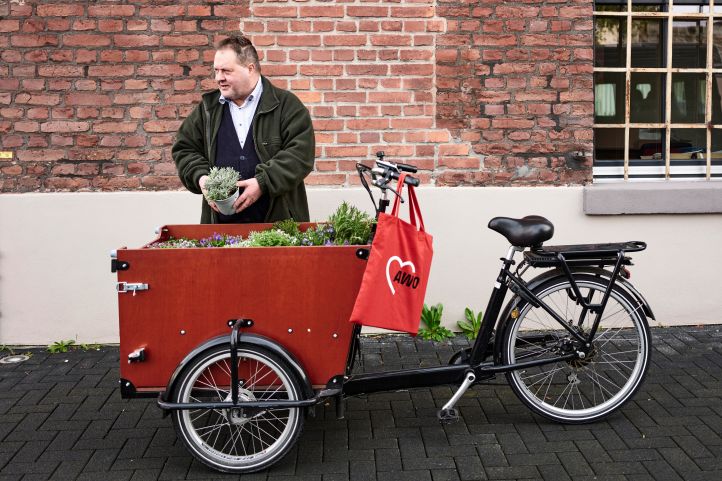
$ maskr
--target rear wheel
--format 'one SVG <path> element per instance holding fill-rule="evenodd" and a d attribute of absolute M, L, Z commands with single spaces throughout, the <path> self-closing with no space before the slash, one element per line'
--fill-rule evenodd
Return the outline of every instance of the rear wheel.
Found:
<path fill-rule="evenodd" d="M 224 472 L 244 473 L 257 471 L 272 465 L 283 457 L 293 445 L 302 431 L 303 417 L 299 408 L 281 409 L 197 409 L 173 411 L 173 420 L 178 436 L 197 459 L 212 468 Z M 256 346 L 242 344 L 238 350 L 237 366 L 239 382 L 236 387 L 239 401 L 286 400 L 299 400 L 302 392 L 296 376 L 287 363 L 274 354 Z M 172 401 L 182 403 L 231 402 L 231 361 L 229 346 L 220 346 L 197 355 L 181 373 L 172 394 Z"/>
<path fill-rule="evenodd" d="M 525 303 L 513 312 L 505 332 L 503 348 L 503 362 L 507 364 L 550 358 L 577 351 L 585 352 L 584 358 L 551 363 L 509 372 L 507 378 L 513 390 L 523 403 L 536 412 L 555 421 L 578 424 L 596 421 L 618 409 L 633 396 L 643 381 L 648 367 L 650 354 L 650 332 L 642 305 L 634 300 L 621 287 L 615 286 L 612 290 L 594 339 L 589 347 L 578 341 L 547 312 L 542 308 Z M 568 325 L 586 338 L 597 315 L 583 308 L 567 279 L 553 279 L 535 288 L 535 294 L 566 321 Z M 575 276 L 581 295 L 587 302 L 600 303 L 609 281 L 594 276 L 580 274 Z"/>

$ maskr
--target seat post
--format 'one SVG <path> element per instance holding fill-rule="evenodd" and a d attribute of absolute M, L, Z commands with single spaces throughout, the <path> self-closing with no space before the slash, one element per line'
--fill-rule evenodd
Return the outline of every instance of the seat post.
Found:
<path fill-rule="evenodd" d="M 516 252 L 522 252 L 524 249 L 524 247 L 515 246 L 511 245 L 505 258 L 504 257 L 505 263 L 508 263 L 512 261 L 514 256 Z"/>

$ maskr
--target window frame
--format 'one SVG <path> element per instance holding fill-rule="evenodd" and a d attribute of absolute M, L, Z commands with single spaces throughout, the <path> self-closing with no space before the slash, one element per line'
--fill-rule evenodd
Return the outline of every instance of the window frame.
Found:
<path fill-rule="evenodd" d="M 686 180 L 699 181 L 722 180 L 722 164 L 713 168 L 712 141 L 713 131 L 717 129 L 722 136 L 722 124 L 712 124 L 712 109 L 713 99 L 712 84 L 715 80 L 715 75 L 722 77 L 722 68 L 714 68 L 713 60 L 715 19 L 722 22 L 722 10 L 715 12 L 715 1 L 710 0 L 708 4 L 680 0 L 636 1 L 628 0 L 624 2 L 595 2 L 593 15 L 595 28 L 594 45 L 596 49 L 596 22 L 598 17 L 624 18 L 626 22 L 624 31 L 626 47 L 625 67 L 597 67 L 595 62 L 593 69 L 595 79 L 597 73 L 606 72 L 624 73 L 625 78 L 624 91 L 624 114 L 623 123 L 593 123 L 593 129 L 624 129 L 623 160 L 623 178 L 603 176 L 603 168 L 597 165 L 596 152 L 597 146 L 595 141 L 594 152 L 593 183 L 641 181 L 677 181 Z M 630 129 L 662 129 L 664 133 L 664 177 L 657 179 L 640 179 L 630 178 Z M 633 73 L 655 73 L 664 75 L 663 81 L 665 85 L 663 123 L 653 123 L 631 122 L 631 81 Z M 673 75 L 680 73 L 703 73 L 705 77 L 705 116 L 703 123 L 694 123 L 672 122 Z M 673 67 L 674 35 L 674 19 L 706 20 L 706 37 L 705 68 Z M 682 174 L 673 172 L 671 145 L 672 138 L 671 134 L 673 129 L 704 129 L 706 137 L 706 148 L 704 152 L 705 168 L 704 176 L 689 174 L 694 177 L 677 177 Z M 644 18 L 661 19 L 664 31 L 663 67 L 632 67 L 632 53 L 633 21 Z M 674 4 L 688 6 L 707 6 L 709 10 L 705 13 L 674 12 Z M 651 4 L 662 5 L 662 11 L 633 11 L 633 5 Z M 596 9 L 601 4 L 627 5 L 625 10 L 616 12 Z M 597 101 L 595 81 L 595 106 Z M 722 0 L 717 0 L 721 5 Z"/>

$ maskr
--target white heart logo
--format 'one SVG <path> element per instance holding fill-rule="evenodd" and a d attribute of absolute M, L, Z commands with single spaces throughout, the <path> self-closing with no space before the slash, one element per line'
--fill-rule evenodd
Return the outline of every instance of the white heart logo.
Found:
<path fill-rule="evenodd" d="M 415 268 L 414 264 L 410 261 L 403 262 L 398 256 L 393 256 L 388 259 L 386 270 L 386 275 L 388 284 L 393 296 L 395 295 L 395 291 L 390 275 L 390 269 L 391 263 L 395 261 L 399 263 L 401 268 L 406 266 L 410 266 L 413 274 L 415 272 Z"/>

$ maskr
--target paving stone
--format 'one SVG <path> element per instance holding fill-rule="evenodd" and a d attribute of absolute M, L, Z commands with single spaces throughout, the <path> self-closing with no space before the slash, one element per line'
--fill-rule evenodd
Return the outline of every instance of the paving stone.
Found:
<path fill-rule="evenodd" d="M 655 351 L 647 381 L 629 404 L 603 421 L 588 425 L 570 426 L 549 422 L 531 413 L 516 397 L 501 376 L 486 384 L 473 387 L 458 402 L 462 420 L 455 424 L 440 426 L 435 413 L 454 393 L 451 387 L 420 388 L 348 398 L 346 420 L 336 421 L 334 406 L 318 406 L 316 418 L 308 418 L 303 436 L 289 454 L 267 471 L 242 477 L 217 473 L 195 461 L 179 441 L 169 419 L 163 418 L 153 399 L 121 400 L 117 388 L 119 357 L 117 348 L 52 356 L 39 349 L 21 370 L 0 367 L 0 479 L 109 480 L 241 479 L 245 481 L 290 480 L 344 481 L 386 479 L 390 480 L 553 479 L 707 480 L 722 480 L 722 328 L 710 327 L 652 329 Z M 410 366 L 442 365 L 457 347 L 470 345 L 464 338 L 442 343 L 416 341 L 406 336 L 384 336 L 362 339 L 367 363 L 358 372 Z"/>

